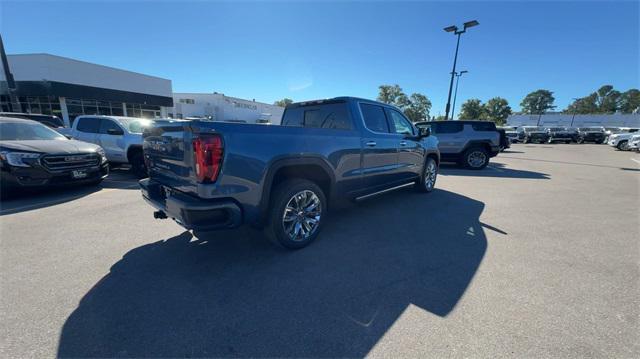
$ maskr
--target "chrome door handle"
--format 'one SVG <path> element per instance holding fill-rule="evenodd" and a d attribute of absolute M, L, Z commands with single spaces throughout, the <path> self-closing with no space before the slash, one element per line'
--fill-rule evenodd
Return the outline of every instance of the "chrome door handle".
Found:
<path fill-rule="evenodd" d="M 406 146 L 407 144 L 407 142 L 405 141 L 401 141 L 400 144 L 400 146 Z"/>
<path fill-rule="evenodd" d="M 378 144 L 374 141 L 368 141 L 367 143 L 366 141 L 366 146 L 373 147 L 377 145 Z"/>

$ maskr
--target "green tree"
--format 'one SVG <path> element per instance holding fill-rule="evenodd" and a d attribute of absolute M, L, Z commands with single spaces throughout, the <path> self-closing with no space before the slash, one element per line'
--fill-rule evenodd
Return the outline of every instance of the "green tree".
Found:
<path fill-rule="evenodd" d="M 599 112 L 598 106 L 596 102 L 597 98 L 597 93 L 593 93 L 585 97 L 579 98 L 569 105 L 563 112 L 569 114 L 593 114 Z"/>
<path fill-rule="evenodd" d="M 481 100 L 477 99 L 469 99 L 462 104 L 460 112 L 457 119 L 464 120 L 479 120 L 484 118 L 484 108 L 481 102 Z"/>
<path fill-rule="evenodd" d="M 598 112 L 608 114 L 617 112 L 621 94 L 619 91 L 613 89 L 613 86 L 609 85 L 604 85 L 597 90 L 596 95 L 597 93 L 596 103 L 598 107 Z"/>
<path fill-rule="evenodd" d="M 541 89 L 536 91 L 532 92 L 525 96 L 520 105 L 523 113 L 530 114 L 542 114 L 549 110 L 553 109 L 556 107 L 554 104 L 555 99 L 552 91 Z"/>
<path fill-rule="evenodd" d="M 379 94 L 377 100 L 381 102 L 393 105 L 399 108 L 404 110 L 404 108 L 408 106 L 410 102 L 407 96 L 399 85 L 395 84 L 396 85 L 383 85 L 379 86 Z"/>
<path fill-rule="evenodd" d="M 498 125 L 503 125 L 508 117 L 508 116 L 512 114 L 512 110 L 508 103 L 506 99 L 499 97 L 494 97 L 486 102 L 483 107 L 484 117 L 486 119 L 494 122 Z"/>
<path fill-rule="evenodd" d="M 429 115 L 432 104 L 428 97 L 422 94 L 418 93 L 414 93 L 410 96 L 408 105 L 403 111 L 406 116 L 413 122 L 426 121 L 429 117 Z"/>
<path fill-rule="evenodd" d="M 285 107 L 290 104 L 294 101 L 288 98 L 284 98 L 280 100 L 274 102 L 274 105 L 282 107 Z"/>
<path fill-rule="evenodd" d="M 433 121 L 444 121 L 445 119 L 444 115 L 437 115 L 439 116 L 435 116 L 430 119 Z"/>
<path fill-rule="evenodd" d="M 640 112 L 640 90 L 636 89 L 631 89 L 621 94 L 619 108 L 622 113 L 636 113 Z"/>

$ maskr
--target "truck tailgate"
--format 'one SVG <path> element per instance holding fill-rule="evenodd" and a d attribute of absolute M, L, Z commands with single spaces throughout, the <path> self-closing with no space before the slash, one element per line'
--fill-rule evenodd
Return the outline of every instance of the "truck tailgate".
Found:
<path fill-rule="evenodd" d="M 143 136 L 143 147 L 145 158 L 149 171 L 149 177 L 155 181 L 183 192 L 197 192 L 197 182 L 194 175 L 193 162 L 193 151 L 191 147 L 193 134 L 192 125 L 192 121 L 180 121 L 176 122 L 157 123 L 152 127 L 145 129 Z"/>

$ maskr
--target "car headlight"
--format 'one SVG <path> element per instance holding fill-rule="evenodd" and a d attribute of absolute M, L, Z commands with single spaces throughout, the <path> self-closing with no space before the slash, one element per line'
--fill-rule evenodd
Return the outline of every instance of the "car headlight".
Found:
<path fill-rule="evenodd" d="M 98 148 L 96 152 L 100 155 L 101 159 L 101 164 L 103 164 L 107 162 L 107 159 L 105 151 L 101 148 Z"/>
<path fill-rule="evenodd" d="M 9 165 L 17 167 L 30 167 L 33 163 L 37 161 L 41 154 L 37 153 L 17 152 L 12 152 L 4 151 L 0 153 L 0 158 L 8 163 Z"/>

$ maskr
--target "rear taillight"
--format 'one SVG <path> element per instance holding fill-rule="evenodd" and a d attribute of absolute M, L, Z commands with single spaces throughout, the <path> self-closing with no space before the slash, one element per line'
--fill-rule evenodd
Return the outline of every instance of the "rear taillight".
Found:
<path fill-rule="evenodd" d="M 215 182 L 217 178 L 222 163 L 223 153 L 223 146 L 221 138 L 216 135 L 209 135 L 195 138 L 193 142 L 195 169 L 197 180 L 202 183 Z"/>

